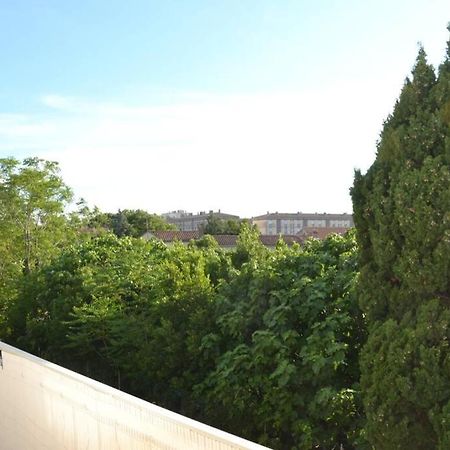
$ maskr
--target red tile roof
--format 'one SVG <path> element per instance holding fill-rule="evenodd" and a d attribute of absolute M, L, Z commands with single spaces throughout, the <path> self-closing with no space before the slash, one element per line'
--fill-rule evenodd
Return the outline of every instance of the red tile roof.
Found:
<path fill-rule="evenodd" d="M 145 234 L 144 237 L 154 237 L 163 241 L 164 242 L 173 242 L 175 241 L 188 242 L 193 239 L 198 239 L 202 236 L 201 232 L 197 231 L 188 231 L 170 230 L 165 231 L 153 231 Z"/>
<path fill-rule="evenodd" d="M 262 243 L 266 246 L 271 247 L 275 247 L 278 242 L 281 238 L 286 244 L 291 245 L 295 243 L 301 243 L 305 240 L 302 236 L 294 235 L 260 235 L 260 239 Z"/>
<path fill-rule="evenodd" d="M 161 240 L 166 243 L 169 243 L 179 241 L 186 243 L 193 239 L 199 239 L 202 235 L 202 233 L 198 231 L 187 231 L 171 230 L 169 231 L 155 231 L 147 233 L 142 237 L 147 238 L 147 239 L 153 237 Z M 214 235 L 213 237 L 221 247 L 235 247 L 237 242 L 238 235 Z M 280 238 L 279 235 L 261 235 L 260 239 L 264 246 L 275 247 Z M 281 237 L 289 246 L 296 242 L 300 243 L 304 240 L 304 236 L 294 235 L 283 235 Z"/>
<path fill-rule="evenodd" d="M 298 234 L 305 237 L 305 238 L 312 237 L 319 239 L 324 239 L 328 236 L 332 234 L 339 234 L 341 235 L 346 233 L 350 228 L 338 227 L 306 227 Z"/>
<path fill-rule="evenodd" d="M 212 237 L 214 238 L 221 247 L 235 247 L 236 245 L 237 240 L 238 236 L 236 235 L 213 235 Z"/>
<path fill-rule="evenodd" d="M 335 233 L 344 234 L 349 228 L 327 227 L 320 227 L 312 228 L 304 228 L 301 232 L 296 235 L 260 235 L 260 239 L 263 245 L 274 248 L 281 238 L 286 244 L 291 245 L 295 243 L 301 244 L 308 238 L 313 237 L 319 239 L 324 239 L 329 235 Z M 155 231 L 146 233 L 143 237 L 147 239 L 153 237 L 161 240 L 166 243 L 171 243 L 177 241 L 184 243 L 201 238 L 203 234 L 199 231 L 188 231 L 170 230 L 168 231 Z M 221 247 L 235 247 L 236 245 L 238 236 L 234 235 L 214 235 L 213 237 Z"/>

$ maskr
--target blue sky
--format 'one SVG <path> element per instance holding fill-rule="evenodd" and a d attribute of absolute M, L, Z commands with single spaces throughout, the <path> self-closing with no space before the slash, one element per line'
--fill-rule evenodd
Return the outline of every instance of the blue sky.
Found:
<path fill-rule="evenodd" d="M 413 64 L 419 41 L 423 43 L 432 63 L 438 65 L 444 56 L 450 12 L 448 1 L 304 1 L 300 0 L 154 1 L 93 1 L 1 0 L 0 7 L 1 70 L 0 75 L 0 155 L 21 157 L 35 155 L 60 161 L 64 178 L 79 196 L 103 209 L 142 208 L 159 213 L 173 209 L 202 210 L 219 209 L 249 217 L 269 211 L 352 211 L 348 192 L 356 166 L 365 170 L 374 158 L 376 141 L 380 128 Z"/>

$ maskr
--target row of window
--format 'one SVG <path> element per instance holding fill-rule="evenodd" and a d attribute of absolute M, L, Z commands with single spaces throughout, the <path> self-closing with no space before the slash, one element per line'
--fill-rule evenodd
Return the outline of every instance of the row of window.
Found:
<path fill-rule="evenodd" d="M 344 228 L 352 226 L 349 220 L 330 220 L 330 227 L 340 227 Z"/>
<path fill-rule="evenodd" d="M 280 220 L 280 231 L 278 231 L 277 220 L 266 220 L 266 234 L 270 235 L 274 235 L 280 232 L 283 234 L 288 234 L 292 235 L 296 234 L 304 228 L 302 227 L 322 228 L 327 226 L 327 220 L 323 219 L 317 219 L 301 220 L 295 219 L 297 220 Z M 204 221 L 196 221 L 192 222 L 185 222 L 180 224 L 181 231 L 197 231 L 201 225 L 207 222 Z M 350 220 L 329 220 L 328 226 L 335 228 L 347 228 L 351 226 Z"/>
<path fill-rule="evenodd" d="M 350 220 L 330 220 L 328 225 L 327 224 L 327 220 L 323 219 L 310 219 L 305 221 L 301 220 L 281 220 L 279 230 L 277 224 L 277 220 L 266 220 L 266 233 L 270 235 L 274 235 L 279 233 L 292 235 L 296 234 L 302 230 L 304 226 L 314 228 L 323 228 L 327 226 L 336 228 L 349 228 L 351 224 Z"/>

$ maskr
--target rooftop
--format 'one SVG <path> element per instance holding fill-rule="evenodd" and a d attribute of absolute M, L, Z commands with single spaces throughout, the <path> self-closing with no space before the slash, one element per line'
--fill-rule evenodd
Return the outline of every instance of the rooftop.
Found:
<path fill-rule="evenodd" d="M 286 244 L 291 245 L 295 243 L 302 243 L 306 239 L 310 237 L 314 237 L 322 240 L 332 233 L 343 234 L 348 231 L 348 228 L 328 227 L 304 228 L 298 235 L 260 235 L 260 239 L 263 245 L 274 248 L 281 238 Z M 143 235 L 144 240 L 154 238 L 159 239 L 166 243 L 172 243 L 178 241 L 185 243 L 201 238 L 204 234 L 199 231 L 185 231 L 172 230 L 168 231 L 158 231 L 148 232 Z M 213 235 L 213 237 L 221 247 L 235 247 L 238 239 L 238 235 Z"/>

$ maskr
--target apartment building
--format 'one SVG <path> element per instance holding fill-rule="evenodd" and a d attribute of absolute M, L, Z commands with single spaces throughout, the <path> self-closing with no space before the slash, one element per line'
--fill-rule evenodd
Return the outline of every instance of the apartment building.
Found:
<path fill-rule="evenodd" d="M 345 229 L 352 228 L 354 224 L 352 215 L 345 213 L 341 214 L 325 213 L 304 213 L 300 212 L 294 213 L 270 213 L 252 218 L 252 223 L 256 225 L 262 235 L 294 235 L 298 234 L 306 229 L 328 228 Z"/>
<path fill-rule="evenodd" d="M 162 214 L 168 223 L 174 224 L 181 231 L 199 231 L 206 225 L 209 217 L 212 216 L 215 218 L 227 221 L 228 220 L 239 220 L 239 216 L 223 213 L 221 211 L 215 212 L 211 210 L 208 212 L 200 212 L 197 214 L 190 213 L 183 210 L 179 210 Z"/>

